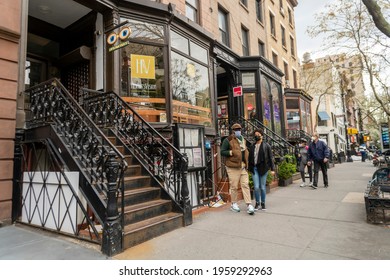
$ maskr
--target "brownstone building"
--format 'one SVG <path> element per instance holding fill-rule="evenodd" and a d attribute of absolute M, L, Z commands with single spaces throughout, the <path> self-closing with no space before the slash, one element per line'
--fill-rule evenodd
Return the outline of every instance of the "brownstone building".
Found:
<path fill-rule="evenodd" d="M 266 129 L 273 141 L 283 141 L 276 145 L 283 148 L 286 124 L 284 89 L 288 85 L 296 87 L 296 47 L 293 11 L 297 4 L 294 0 L 272 1 L 204 1 L 188 0 L 168 1 L 134 0 L 130 1 L 80 0 L 8 0 L 2 2 L 0 13 L 4 13 L 0 28 L 1 133 L 0 138 L 0 220 L 21 222 L 92 240 L 101 244 L 104 252 L 110 255 L 161 233 L 192 222 L 192 209 L 205 203 L 216 194 L 221 162 L 217 156 L 221 139 L 228 134 L 231 122 L 239 121 L 247 125 L 246 133 L 250 134 L 256 123 Z"/>

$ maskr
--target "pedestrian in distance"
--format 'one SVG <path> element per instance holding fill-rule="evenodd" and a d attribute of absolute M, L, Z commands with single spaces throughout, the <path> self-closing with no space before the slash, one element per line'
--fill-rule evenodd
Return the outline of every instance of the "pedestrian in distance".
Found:
<path fill-rule="evenodd" d="M 274 169 L 275 169 L 272 151 L 270 145 L 263 141 L 263 130 L 259 129 L 254 130 L 254 135 L 256 142 L 250 147 L 249 154 L 249 165 L 248 169 L 252 174 L 253 181 L 254 185 L 255 202 L 255 210 L 266 210 L 265 201 L 266 203 L 266 184 L 267 176 L 270 169 L 273 175 L 275 174 Z"/>
<path fill-rule="evenodd" d="M 309 166 L 313 161 L 314 167 L 314 173 L 313 188 L 318 188 L 318 177 L 319 169 L 321 169 L 323 176 L 323 180 L 325 188 L 329 187 L 328 186 L 327 164 L 330 155 L 328 147 L 324 141 L 319 140 L 319 135 L 316 131 L 312 137 L 312 141 L 309 146 L 308 153 Z"/>
<path fill-rule="evenodd" d="M 240 209 L 237 203 L 237 191 L 240 182 L 244 200 L 247 206 L 247 213 L 253 216 L 254 212 L 254 208 L 251 203 L 251 199 L 249 185 L 249 178 L 247 170 L 248 166 L 248 157 L 249 153 L 246 145 L 246 141 L 241 134 L 241 124 L 236 123 L 231 126 L 232 132 L 227 138 L 225 138 L 221 146 L 221 155 L 225 157 L 226 159 L 225 165 L 229 180 L 231 199 L 232 204 L 230 209 L 234 212 L 240 212 Z"/>
<path fill-rule="evenodd" d="M 299 187 L 305 187 L 306 185 L 306 178 L 305 174 L 306 166 L 308 171 L 309 179 L 309 185 L 307 186 L 313 187 L 312 178 L 312 165 L 308 163 L 308 152 L 309 146 L 307 145 L 307 141 L 305 138 L 301 138 L 298 147 L 298 153 L 297 158 L 298 156 L 299 169 L 302 181 L 302 183 Z"/>

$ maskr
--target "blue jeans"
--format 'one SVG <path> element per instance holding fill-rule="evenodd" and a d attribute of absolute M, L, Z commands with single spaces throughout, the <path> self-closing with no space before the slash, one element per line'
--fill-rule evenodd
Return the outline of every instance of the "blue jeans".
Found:
<path fill-rule="evenodd" d="M 261 176 L 260 175 L 257 169 L 257 167 L 254 167 L 254 173 L 252 177 L 253 178 L 254 188 L 255 199 L 257 203 L 261 203 L 259 202 L 265 203 L 266 195 L 266 182 L 268 171 L 265 174 Z M 261 202 L 260 199 L 260 195 L 261 197 Z"/>

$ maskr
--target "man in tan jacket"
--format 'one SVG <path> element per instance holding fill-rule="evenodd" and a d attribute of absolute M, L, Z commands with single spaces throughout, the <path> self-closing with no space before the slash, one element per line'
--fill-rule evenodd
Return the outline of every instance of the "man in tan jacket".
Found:
<path fill-rule="evenodd" d="M 230 209 L 234 212 L 240 212 L 240 209 L 237 203 L 237 192 L 239 183 L 241 183 L 241 187 L 244 199 L 247 206 L 247 213 L 253 216 L 254 212 L 254 208 L 251 203 L 251 199 L 249 187 L 249 179 L 247 170 L 248 166 L 248 157 L 249 153 L 246 146 L 246 142 L 244 138 L 241 134 L 241 124 L 236 123 L 231 126 L 233 133 L 224 140 L 221 146 L 221 155 L 227 158 L 225 163 L 226 169 L 229 178 L 229 182 L 232 204 Z"/>

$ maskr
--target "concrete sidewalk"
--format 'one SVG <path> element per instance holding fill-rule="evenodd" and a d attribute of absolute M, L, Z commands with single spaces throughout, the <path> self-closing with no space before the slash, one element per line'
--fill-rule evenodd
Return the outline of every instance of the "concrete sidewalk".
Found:
<path fill-rule="evenodd" d="M 217 208 L 210 208 L 194 217 L 194 223 L 190 226 L 176 230 L 129 249 L 111 258 L 104 256 L 99 250 L 98 246 L 19 225 L 0 228 L 0 259 L 14 260 L 19 259 L 89 259 L 94 260 L 103 259 L 161 259 L 172 260 L 177 259 L 188 260 L 229 259 L 304 260 L 326 260 L 353 259 L 372 260 L 377 259 L 390 260 L 390 230 L 387 226 L 367 224 L 364 202 L 364 192 L 368 181 L 375 170 L 371 162 L 357 162 L 339 164 L 329 170 L 329 188 L 323 188 L 321 173 L 318 190 L 307 187 L 300 188 L 300 179 L 287 187 L 279 187 L 267 195 L 267 211 L 259 211 L 253 216 L 247 215 L 243 202 L 241 206 L 242 211 L 238 213 L 231 212 L 228 205 Z"/>

